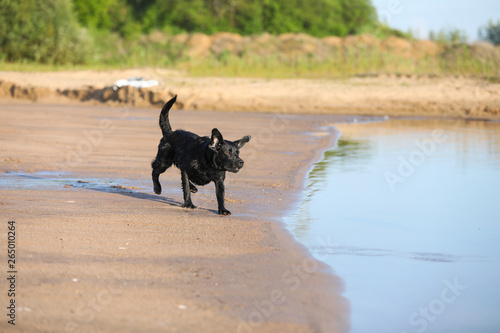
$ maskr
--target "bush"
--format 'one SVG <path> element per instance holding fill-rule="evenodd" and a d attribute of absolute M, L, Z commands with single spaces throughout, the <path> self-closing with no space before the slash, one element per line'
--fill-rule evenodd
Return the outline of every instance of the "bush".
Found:
<path fill-rule="evenodd" d="M 148 33 L 155 29 L 166 31 L 171 33 L 188 32 L 201 32 L 209 34 L 217 32 L 234 32 L 244 35 L 260 34 L 266 32 L 277 34 L 292 32 L 301 32 L 320 37 L 332 35 L 341 36 L 359 33 L 360 28 L 367 25 L 372 25 L 376 23 L 376 14 L 370 0 L 316 0 L 312 1 L 292 0 L 258 0 L 246 1 L 224 0 L 144 0 L 140 1 L 126 0 L 73 0 L 80 23 L 88 27 L 119 33 L 124 37 L 124 31 L 120 26 L 134 22 L 144 33 Z M 113 24 L 118 20 L 124 20 L 118 24 Z M 114 15 L 119 11 L 121 15 Z"/>
<path fill-rule="evenodd" d="M 465 31 L 457 29 L 443 29 L 437 32 L 431 31 L 429 33 L 429 40 L 443 44 L 451 43 L 452 44 L 466 44 L 468 39 L 467 35 L 466 35 Z"/>
<path fill-rule="evenodd" d="M 8 0 L 0 0 L 0 57 L 8 61 L 14 61 L 29 60 L 37 62 L 54 64 L 73 63 L 85 63 L 89 57 L 90 41 L 84 30 L 79 27 L 72 10 L 71 0 L 20 0 L 16 1 Z"/>
<path fill-rule="evenodd" d="M 480 38 L 491 43 L 495 45 L 500 45 L 500 20 L 495 24 L 494 25 L 493 21 L 489 21 L 488 25 L 480 30 L 479 33 Z"/>

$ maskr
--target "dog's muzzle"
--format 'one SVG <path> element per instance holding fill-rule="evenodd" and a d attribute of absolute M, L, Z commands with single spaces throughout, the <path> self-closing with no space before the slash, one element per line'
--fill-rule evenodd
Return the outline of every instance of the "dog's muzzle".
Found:
<path fill-rule="evenodd" d="M 233 168 L 227 170 L 233 173 L 237 173 L 244 165 L 244 161 L 241 159 L 239 159 L 234 163 Z"/>

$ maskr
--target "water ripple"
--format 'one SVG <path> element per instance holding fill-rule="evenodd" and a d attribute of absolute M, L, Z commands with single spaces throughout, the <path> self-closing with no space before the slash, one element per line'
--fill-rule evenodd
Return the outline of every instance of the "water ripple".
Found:
<path fill-rule="evenodd" d="M 481 257 L 475 256 L 456 255 L 441 253 L 413 252 L 401 252 L 392 250 L 382 249 L 364 248 L 348 246 L 332 246 L 326 247 L 322 246 L 312 247 L 313 253 L 324 256 L 335 255 L 360 256 L 369 257 L 375 257 L 390 256 L 413 260 L 420 261 L 435 262 L 446 263 L 468 261 L 484 261 L 485 259 Z"/>

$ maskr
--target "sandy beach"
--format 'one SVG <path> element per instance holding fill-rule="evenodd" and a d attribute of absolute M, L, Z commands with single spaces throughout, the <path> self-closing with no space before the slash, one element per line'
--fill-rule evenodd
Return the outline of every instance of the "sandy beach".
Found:
<path fill-rule="evenodd" d="M 378 74 L 334 80 L 322 79 L 284 79 L 192 77 L 181 71 L 151 68 L 99 71 L 19 72 L 0 72 L 0 98 L 33 101 L 39 103 L 83 103 L 95 105 L 132 106 L 156 109 L 174 95 L 178 95 L 178 107 L 187 110 L 201 110 L 335 114 L 375 115 L 380 116 L 416 116 L 473 119 L 500 119 L 500 83 L 485 79 L 459 76 L 395 75 Z M 114 81 L 131 77 L 143 77 L 149 80 L 153 79 L 159 82 L 158 86 L 142 90 L 126 88 L 116 92 L 111 89 Z"/>
<path fill-rule="evenodd" d="M 332 144 L 332 125 L 338 121 L 347 121 L 348 117 L 251 113 L 204 112 L 173 110 L 171 116 L 172 125 L 205 135 L 216 125 L 227 139 L 236 139 L 246 134 L 252 135 L 253 140 L 241 150 L 246 165 L 239 174 L 229 174 L 226 181 L 227 207 L 234 214 L 229 217 L 217 216 L 213 184 L 205 187 L 192 197 L 197 210 L 181 209 L 180 175 L 178 169 L 170 169 L 160 177 L 165 192 L 158 196 L 153 193 L 149 167 L 161 135 L 157 123 L 158 110 L 122 107 L 38 104 L 29 102 L 2 100 L 0 107 L 1 182 L 0 201 L 4 226 L 1 248 L 6 249 L 7 221 L 16 221 L 17 263 L 16 332 L 81 332 L 346 332 L 349 326 L 349 303 L 342 297 L 343 283 L 328 267 L 317 261 L 286 231 L 280 218 L 292 209 L 300 196 L 305 174 L 324 149 Z M 0 324 L 2 332 L 11 327 L 4 319 Z M 8 300 L 4 292 L 0 302 L 6 306 Z"/>
<path fill-rule="evenodd" d="M 92 71 L 37 73 L 0 72 L 0 205 L 5 226 L 0 246 L 6 250 L 7 221 L 16 221 L 17 270 L 16 331 L 79 332 L 346 332 L 349 328 L 349 302 L 342 297 L 343 283 L 327 266 L 313 259 L 285 228 L 281 219 L 292 211 L 301 197 L 305 176 L 322 152 L 333 144 L 335 124 L 389 116 L 436 117 L 497 120 L 500 114 L 500 85 L 479 79 L 388 76 L 359 77 L 342 80 L 280 80 L 189 77 L 178 71 L 143 69 L 100 72 Z M 218 217 L 213 184 L 203 188 L 192 198 L 197 210 L 183 210 L 179 170 L 170 169 L 160 177 L 164 191 L 159 197 L 153 193 L 150 177 L 150 163 L 155 154 L 160 135 L 157 119 L 162 103 L 175 94 L 180 95 L 171 115 L 172 126 L 207 136 L 215 126 L 231 141 L 250 133 L 252 141 L 241 150 L 246 165 L 239 174 L 228 174 L 226 182 L 226 206 L 234 214 L 229 217 Z M 125 88 L 113 93 L 111 86 L 116 79 L 142 75 L 160 81 L 160 86 L 145 90 Z M 1 331 L 11 327 L 5 320 L 0 323 Z M 9 301 L 4 292 L 0 303 L 6 306 Z"/>

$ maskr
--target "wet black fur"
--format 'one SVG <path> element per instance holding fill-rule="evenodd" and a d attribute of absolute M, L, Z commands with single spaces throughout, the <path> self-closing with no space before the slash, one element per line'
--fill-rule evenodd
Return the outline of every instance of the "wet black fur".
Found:
<path fill-rule="evenodd" d="M 193 133 L 182 130 L 172 131 L 168 117 L 169 111 L 175 102 L 177 95 L 163 106 L 159 119 L 159 123 L 163 136 L 159 143 L 157 156 L 152 163 L 152 176 L 155 194 L 161 194 L 162 189 L 159 180 L 159 175 L 167 170 L 173 164 L 181 170 L 181 176 L 184 199 L 184 208 L 196 208 L 191 201 L 191 192 L 195 193 L 198 191 L 195 185 L 205 185 L 213 181 L 215 185 L 218 208 L 218 213 L 222 215 L 228 215 L 232 214 L 224 207 L 224 183 L 226 171 L 236 173 L 243 167 L 244 162 L 239 156 L 239 149 L 251 139 L 249 135 L 233 142 L 223 139 L 222 135 L 217 128 L 212 129 L 211 137 L 201 137 Z"/>

